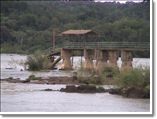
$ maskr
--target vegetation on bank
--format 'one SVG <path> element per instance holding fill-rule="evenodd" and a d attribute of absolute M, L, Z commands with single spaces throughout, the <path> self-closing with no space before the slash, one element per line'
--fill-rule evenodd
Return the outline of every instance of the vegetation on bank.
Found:
<path fill-rule="evenodd" d="M 139 87 L 143 87 L 148 86 L 146 85 L 150 83 L 150 70 L 148 69 L 140 69 L 136 68 L 132 70 L 124 71 L 120 72 L 119 76 L 118 77 L 118 82 L 119 86 L 124 87 L 129 87 L 127 86 L 131 87 L 135 87 L 133 86 Z"/>
<path fill-rule="evenodd" d="M 109 84 L 114 85 L 116 83 L 117 77 L 120 73 L 119 69 L 117 68 L 119 67 L 110 67 L 108 66 L 104 68 L 101 72 L 97 72 L 93 70 L 92 71 L 90 70 L 86 70 L 82 68 L 81 67 L 78 71 L 78 76 L 81 83 L 92 84 L 97 84 L 95 85 L 99 84 L 97 85 L 101 84 L 99 85 L 107 84 L 107 85 Z"/>
<path fill-rule="evenodd" d="M 27 58 L 27 62 L 26 60 L 25 64 L 28 68 L 28 70 L 32 71 L 47 70 L 51 68 L 51 63 L 46 54 L 42 54 L 42 53 L 38 51 L 34 53 L 35 54 L 29 55 Z"/>
<path fill-rule="evenodd" d="M 127 97 L 133 97 L 148 98 L 150 95 L 150 70 L 147 68 L 136 68 L 128 70 L 126 70 L 118 71 L 120 70 L 116 67 L 107 67 L 99 74 L 101 75 L 97 75 L 97 73 L 93 72 L 85 71 L 84 69 L 83 73 L 79 73 L 79 79 L 78 77 L 80 83 L 86 84 L 103 85 L 114 85 L 118 87 L 118 89 L 112 89 L 114 90 L 110 93 L 120 94 L 123 95 Z"/>
<path fill-rule="evenodd" d="M 103 41 L 112 41 L 145 42 L 149 42 L 150 38 L 149 39 L 150 23 L 149 25 L 150 19 L 150 15 L 149 11 L 150 7 L 150 3 L 148 2 L 135 3 L 129 2 L 125 4 L 115 3 L 116 2 L 111 3 L 109 2 L 105 3 L 83 2 L 84 1 L 78 2 L 74 2 L 40 1 L 1 1 L 1 40 L 1 52 L 18 53 L 25 53 L 29 54 L 34 52 L 37 50 L 48 51 L 51 46 L 52 30 L 55 30 L 57 34 L 65 30 L 70 29 L 91 29 L 97 32 L 101 36 Z M 145 56 L 149 57 L 149 52 L 142 53 L 135 53 L 135 56 Z M 63 39 L 57 44 L 59 45 L 64 44 Z"/>
<path fill-rule="evenodd" d="M 119 71 L 120 70 L 116 67 L 107 67 L 99 74 L 97 73 L 92 71 L 80 70 L 78 72 L 78 76 L 81 82 L 84 82 L 92 84 L 106 84 L 110 83 L 111 80 L 112 84 L 116 84 L 120 87 L 134 87 L 132 86 L 139 87 L 149 87 L 150 79 L 150 72 L 149 68 L 134 68 L 129 70 Z"/>
<path fill-rule="evenodd" d="M 41 80 L 41 77 L 37 77 L 34 75 L 30 75 L 26 80 L 30 81 L 33 80 Z"/>
<path fill-rule="evenodd" d="M 117 80 L 117 84 L 122 90 L 124 92 L 127 90 L 129 92 L 134 90 L 133 94 L 134 93 L 140 93 L 137 95 L 142 95 L 144 97 L 149 97 L 150 91 L 150 70 L 147 68 L 143 69 L 141 68 L 137 68 L 132 70 L 126 71 L 122 71 L 119 75 Z"/>
<path fill-rule="evenodd" d="M 111 94 L 116 94 L 121 95 L 126 97 L 135 98 L 149 98 L 150 96 L 150 70 L 148 69 L 143 69 L 137 68 L 130 70 L 124 71 L 120 71 L 115 73 L 115 69 L 113 69 L 107 70 L 109 69 L 108 67 L 106 71 L 105 69 L 102 73 L 102 75 L 98 75 L 92 71 L 92 72 L 84 70 L 82 74 L 84 75 L 77 74 L 79 75 L 76 77 L 58 77 L 59 79 L 54 78 L 56 79 L 50 78 L 45 80 L 41 80 L 41 77 L 36 77 L 33 75 L 32 75 L 24 82 L 31 82 L 36 81 L 36 83 L 56 84 L 71 84 L 71 85 L 66 87 L 63 91 L 68 92 L 88 93 L 108 92 Z M 99 86 L 102 85 L 113 85 L 114 87 L 110 89 L 105 89 L 102 87 Z M 108 70 L 110 72 L 109 74 L 109 78 L 107 74 L 108 74 Z M 79 85 L 78 87 L 74 85 Z M 80 72 L 79 70 L 78 74 Z"/>

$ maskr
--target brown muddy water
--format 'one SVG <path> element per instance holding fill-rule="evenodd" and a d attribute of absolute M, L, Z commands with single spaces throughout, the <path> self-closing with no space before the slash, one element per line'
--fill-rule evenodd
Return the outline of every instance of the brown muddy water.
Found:
<path fill-rule="evenodd" d="M 58 85 L 36 84 L 30 84 L 12 83 L 2 82 L 1 85 L 1 111 L 4 112 L 149 112 L 150 110 L 150 100 L 148 99 L 137 99 L 125 98 L 121 96 L 116 95 L 112 95 L 108 93 L 83 94 L 77 93 L 68 93 L 56 91 L 41 91 L 42 89 L 46 89 L 48 88 L 56 90 L 57 90 L 66 86 L 64 85 Z M 29 75 L 34 74 L 37 76 L 45 77 L 54 76 L 70 76 L 72 72 L 59 71 L 59 70 L 43 72 L 37 72 L 21 71 L 19 70 L 24 69 L 23 63 L 26 59 L 26 56 L 22 55 L 12 54 L 1 54 L 1 79 L 9 77 L 19 78 L 22 79 L 26 79 Z M 134 67 L 139 66 L 149 66 L 149 59 L 134 59 L 133 63 Z M 79 58 L 75 58 L 75 63 L 74 67 L 78 65 Z M 110 86 L 109 86 L 105 86 L 103 87 L 110 88 Z M 120 64 L 120 61 L 117 62 Z"/>

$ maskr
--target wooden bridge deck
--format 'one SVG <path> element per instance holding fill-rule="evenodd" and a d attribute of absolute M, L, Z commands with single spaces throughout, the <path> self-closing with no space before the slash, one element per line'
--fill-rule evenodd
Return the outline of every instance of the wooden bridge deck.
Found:
<path fill-rule="evenodd" d="M 80 49 L 80 50 L 85 48 L 88 49 L 96 49 L 107 50 L 111 49 L 112 50 L 124 50 L 122 49 L 128 50 L 132 50 L 141 51 L 141 50 L 143 51 L 150 50 L 150 43 L 148 42 L 142 42 L 144 43 L 136 42 L 66 42 L 63 47 L 59 47 L 61 48 L 70 49 Z"/>

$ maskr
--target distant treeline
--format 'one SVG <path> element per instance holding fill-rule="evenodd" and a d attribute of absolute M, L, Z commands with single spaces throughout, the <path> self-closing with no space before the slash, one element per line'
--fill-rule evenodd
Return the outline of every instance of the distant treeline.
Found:
<path fill-rule="evenodd" d="M 130 2 L 123 4 L 112 2 L 104 2 L 106 3 L 81 1 L 79 2 L 73 2 L 41 1 L 1 1 L 1 52 L 6 52 L 31 53 L 37 50 L 48 51 L 51 46 L 52 30 L 54 30 L 59 33 L 65 30 L 72 29 L 91 29 L 97 32 L 100 36 L 104 36 L 105 41 L 126 41 L 133 42 L 131 41 L 140 42 L 150 42 L 150 3 L 146 2 L 136 3 Z M 148 52 L 140 53 L 140 55 L 149 56 Z"/>

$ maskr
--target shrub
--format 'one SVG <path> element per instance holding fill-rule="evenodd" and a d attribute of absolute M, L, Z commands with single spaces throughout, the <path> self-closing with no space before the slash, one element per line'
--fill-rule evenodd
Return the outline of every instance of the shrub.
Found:
<path fill-rule="evenodd" d="M 97 75 L 96 74 L 93 70 L 86 70 L 82 68 L 77 71 L 78 75 L 78 78 L 80 83 L 89 84 L 101 84 L 101 81 L 99 76 Z"/>
<path fill-rule="evenodd" d="M 120 72 L 119 76 L 118 77 L 117 83 L 120 87 L 124 88 L 122 87 L 136 87 L 143 88 L 149 85 L 150 81 L 150 71 L 147 69 L 131 69 L 133 70 L 125 71 Z"/>
<path fill-rule="evenodd" d="M 119 69 L 116 67 L 105 67 L 103 71 L 101 73 L 97 73 L 91 70 L 92 71 L 88 71 L 83 69 L 79 69 L 78 71 L 78 75 L 80 83 L 93 84 L 110 84 L 114 83 L 113 81 L 109 81 L 109 79 L 115 79 L 116 77 L 119 73 Z"/>
<path fill-rule="evenodd" d="M 100 75 L 101 77 L 105 79 L 108 78 L 112 78 L 112 79 L 116 77 L 114 76 L 118 76 L 116 75 L 120 72 L 119 71 L 118 67 L 105 67 L 101 74 Z"/>
<path fill-rule="evenodd" d="M 34 54 L 27 57 L 27 60 L 25 64 L 26 65 L 28 66 L 28 70 L 35 71 L 46 69 L 49 69 L 50 67 L 50 62 L 48 58 L 47 59 L 47 55 L 45 55 L 39 52 L 38 52 L 34 53 Z"/>

